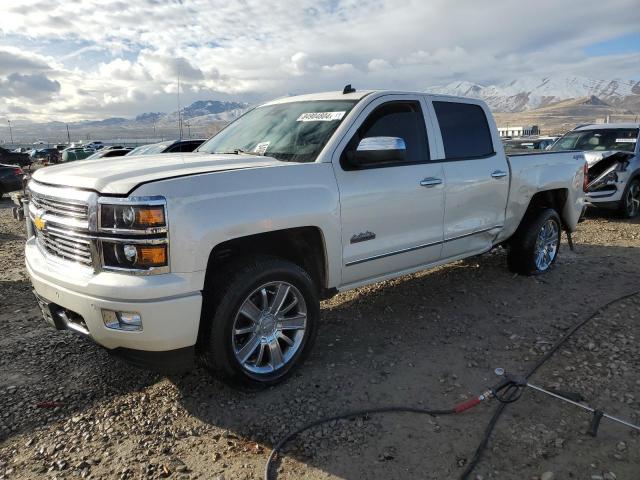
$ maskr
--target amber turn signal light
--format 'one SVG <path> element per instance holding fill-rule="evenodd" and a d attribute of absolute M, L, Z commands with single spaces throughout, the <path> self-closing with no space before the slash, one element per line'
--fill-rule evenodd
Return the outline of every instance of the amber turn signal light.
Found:
<path fill-rule="evenodd" d="M 154 245 L 152 246 L 138 246 L 138 259 L 137 264 L 141 266 L 150 267 L 167 265 L 167 250 L 166 245 Z"/>
<path fill-rule="evenodd" d="M 137 225 L 145 227 L 165 226 L 165 221 L 164 208 L 161 206 L 147 206 L 136 209 L 137 219 Z"/>

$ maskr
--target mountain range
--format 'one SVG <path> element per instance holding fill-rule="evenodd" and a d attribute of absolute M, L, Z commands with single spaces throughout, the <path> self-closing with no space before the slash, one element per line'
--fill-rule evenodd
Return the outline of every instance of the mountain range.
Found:
<path fill-rule="evenodd" d="M 426 92 L 484 99 L 494 113 L 498 124 L 533 124 L 541 126 L 546 132 L 562 132 L 580 123 L 589 123 L 609 118 L 613 121 L 637 121 L 640 114 L 640 81 L 615 79 L 603 80 L 576 76 L 539 78 L 523 77 L 496 84 L 484 85 L 467 81 L 458 81 L 426 88 Z M 169 113 L 157 112 L 144 112 L 133 118 L 113 117 L 100 120 L 73 122 L 68 124 L 72 140 L 99 139 L 103 140 L 118 139 L 123 142 L 131 143 L 146 142 L 178 137 L 178 110 Z M 242 114 L 250 106 L 246 103 L 231 101 L 201 100 L 179 109 L 183 122 L 183 135 L 204 138 L 216 133 L 227 123 Z M 13 123 L 13 134 L 22 144 L 42 140 L 53 143 L 67 141 L 67 123 L 55 121 L 46 123 Z"/>
<path fill-rule="evenodd" d="M 206 100 L 204 101 L 197 101 L 179 110 L 183 119 L 191 123 L 198 124 L 209 121 L 228 121 L 232 120 L 238 116 L 248 107 L 247 103 L 224 101 Z M 135 122 L 148 123 L 176 122 L 178 119 L 178 110 L 169 113 L 153 112 L 149 112 L 141 114 L 135 117 Z"/>
<path fill-rule="evenodd" d="M 247 103 L 228 101 L 204 100 L 195 102 L 178 110 L 169 113 L 157 112 L 147 112 L 138 115 L 134 118 L 112 117 L 100 120 L 89 120 L 65 123 L 57 121 L 42 123 L 13 122 L 13 135 L 21 143 L 30 143 L 36 141 L 43 141 L 53 143 L 67 141 L 67 124 L 69 128 L 71 140 L 106 140 L 117 139 L 125 143 L 136 143 L 135 138 L 144 141 L 158 141 L 162 139 L 175 138 L 179 136 L 178 128 L 180 115 L 183 121 L 183 135 L 195 138 L 206 138 L 215 133 L 226 124 L 241 115 L 248 107 Z"/>
<path fill-rule="evenodd" d="M 542 78 L 524 77 L 496 84 L 484 85 L 467 81 L 457 81 L 442 85 L 431 86 L 425 90 L 431 93 L 444 94 L 476 98 L 484 100 L 494 112 L 522 112 L 546 107 L 552 104 L 570 99 L 589 98 L 595 101 L 604 103 L 616 109 L 627 110 L 631 113 L 640 113 L 640 81 L 615 79 L 609 80 L 604 80 L 575 76 L 568 77 L 546 77 Z"/>

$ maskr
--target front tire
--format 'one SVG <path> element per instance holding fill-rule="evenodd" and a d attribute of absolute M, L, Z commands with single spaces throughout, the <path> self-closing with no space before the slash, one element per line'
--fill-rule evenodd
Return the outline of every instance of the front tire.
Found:
<path fill-rule="evenodd" d="M 552 209 L 545 209 L 527 215 L 511 240 L 507 257 L 509 269 L 513 272 L 524 275 L 534 275 L 543 273 L 549 270 L 556 260 L 560 245 L 561 222 L 557 212 Z"/>
<path fill-rule="evenodd" d="M 202 322 L 207 328 L 201 343 L 205 365 L 218 377 L 232 384 L 253 387 L 269 386 L 283 381 L 299 367 L 308 355 L 315 340 L 320 312 L 318 290 L 308 273 L 294 263 L 274 257 L 260 256 L 231 263 L 215 276 L 209 287 L 205 289 Z"/>
<path fill-rule="evenodd" d="M 640 179 L 634 178 L 627 186 L 624 192 L 622 200 L 620 201 L 619 212 L 621 217 L 628 219 L 634 218 L 640 214 Z"/>

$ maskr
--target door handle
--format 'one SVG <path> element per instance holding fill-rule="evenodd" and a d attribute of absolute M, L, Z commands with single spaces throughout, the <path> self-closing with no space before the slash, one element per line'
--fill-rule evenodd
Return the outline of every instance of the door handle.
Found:
<path fill-rule="evenodd" d="M 492 172 L 491 177 L 497 179 L 507 176 L 507 172 L 500 170 L 494 170 L 496 171 Z"/>
<path fill-rule="evenodd" d="M 420 185 L 424 187 L 430 188 L 439 185 L 443 183 L 443 180 L 439 178 L 433 177 L 428 177 L 420 181 Z"/>

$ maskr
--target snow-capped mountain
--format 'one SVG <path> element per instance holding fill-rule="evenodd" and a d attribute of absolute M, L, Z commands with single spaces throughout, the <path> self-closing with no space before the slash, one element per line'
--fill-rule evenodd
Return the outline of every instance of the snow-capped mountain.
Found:
<path fill-rule="evenodd" d="M 536 78 L 524 77 L 515 80 L 493 85 L 482 85 L 465 81 L 460 81 L 428 88 L 427 92 L 479 98 L 485 100 L 494 111 L 503 112 L 517 112 L 539 108 L 560 101 L 573 98 L 590 97 L 595 97 L 614 106 L 623 106 L 630 96 L 635 104 L 640 95 L 640 81 L 613 79 L 615 80 L 600 80 L 583 77 L 558 77 Z"/>
<path fill-rule="evenodd" d="M 142 113 L 133 118 L 125 118 L 115 117 L 102 120 L 89 120 L 65 123 L 56 121 L 43 123 L 23 122 L 15 123 L 13 127 L 15 137 L 28 143 L 36 139 L 45 139 L 54 143 L 67 140 L 67 124 L 72 136 L 76 138 L 97 138 L 101 140 L 112 138 L 177 138 L 179 130 L 178 110 L 169 113 L 157 112 L 150 112 Z M 219 130 L 220 126 L 233 120 L 245 112 L 249 105 L 245 103 L 228 101 L 207 100 L 194 102 L 180 109 L 183 122 L 183 134 L 188 131 L 195 136 L 207 137 Z"/>
<path fill-rule="evenodd" d="M 207 101 L 197 101 L 180 109 L 183 120 L 195 124 L 218 121 L 228 122 L 236 118 L 244 112 L 249 104 L 237 102 L 225 101 L 205 100 Z M 166 114 L 153 112 L 144 113 L 137 116 L 135 121 L 140 122 L 155 122 L 159 124 L 168 123 L 175 123 L 178 119 L 178 110 Z"/>
<path fill-rule="evenodd" d="M 184 118 L 189 118 L 213 114 L 217 114 L 237 110 L 242 110 L 246 109 L 248 105 L 245 103 L 225 101 L 210 101 L 197 101 L 186 107 L 182 110 Z"/>

